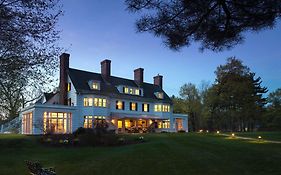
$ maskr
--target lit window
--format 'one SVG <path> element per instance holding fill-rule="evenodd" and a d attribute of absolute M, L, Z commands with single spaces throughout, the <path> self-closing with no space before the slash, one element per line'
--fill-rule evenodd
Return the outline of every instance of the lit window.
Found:
<path fill-rule="evenodd" d="M 32 134 L 32 128 L 33 130 L 32 123 L 33 123 L 32 120 L 32 112 L 24 114 L 23 113 L 22 120 L 22 133 L 25 134 Z"/>
<path fill-rule="evenodd" d="M 71 91 L 71 83 L 68 83 L 67 86 L 67 90 L 68 92 Z"/>
<path fill-rule="evenodd" d="M 118 129 L 122 128 L 122 121 L 120 120 L 118 120 Z"/>
<path fill-rule="evenodd" d="M 129 92 L 129 88 L 128 87 L 124 87 L 124 93 L 128 94 Z"/>
<path fill-rule="evenodd" d="M 94 98 L 94 106 L 98 106 L 98 98 Z"/>
<path fill-rule="evenodd" d="M 162 111 L 165 112 L 170 112 L 170 106 L 168 105 L 163 105 L 162 107 Z"/>
<path fill-rule="evenodd" d="M 160 123 L 162 124 L 162 128 L 170 128 L 170 121 L 168 120 L 164 120 Z"/>
<path fill-rule="evenodd" d="M 120 101 L 116 101 L 116 109 L 120 110 L 124 110 L 124 102 Z"/>
<path fill-rule="evenodd" d="M 163 99 L 164 97 L 164 93 L 162 92 L 156 92 L 155 95 L 158 99 Z"/>
<path fill-rule="evenodd" d="M 84 116 L 84 128 L 92 128 L 93 120 L 92 116 Z"/>
<path fill-rule="evenodd" d="M 93 98 L 88 98 L 88 106 L 93 106 Z"/>
<path fill-rule="evenodd" d="M 170 112 L 170 105 L 165 105 L 158 104 L 154 105 L 154 111 L 157 112 L 163 112 L 161 111 L 166 112 Z"/>
<path fill-rule="evenodd" d="M 97 127 L 98 124 L 104 124 L 106 123 L 105 118 L 105 116 L 85 116 L 84 119 L 84 128 L 90 128 Z"/>
<path fill-rule="evenodd" d="M 101 106 L 106 107 L 106 99 L 103 99 L 103 105 Z"/>
<path fill-rule="evenodd" d="M 162 110 L 162 105 L 161 104 L 158 104 L 154 105 L 154 111 L 157 112 L 161 112 Z"/>
<path fill-rule="evenodd" d="M 136 95 L 140 95 L 141 94 L 141 90 L 137 88 L 135 88 L 123 87 L 123 93 L 127 94 Z"/>
<path fill-rule="evenodd" d="M 106 103 L 107 100 L 102 98 L 94 98 L 94 106 L 99 107 L 106 107 L 107 106 Z"/>
<path fill-rule="evenodd" d="M 84 106 L 89 106 L 89 102 L 88 98 L 84 98 Z"/>
<path fill-rule="evenodd" d="M 130 128 L 131 126 L 131 121 L 129 120 L 125 120 L 125 128 Z"/>
<path fill-rule="evenodd" d="M 149 112 L 149 104 L 144 103 L 143 106 L 143 112 Z"/>
<path fill-rule="evenodd" d="M 131 102 L 130 105 L 130 110 L 135 111 L 137 111 L 137 103 Z"/>
<path fill-rule="evenodd" d="M 84 98 L 84 106 L 93 106 L 93 98 L 86 98 L 88 97 Z"/>
<path fill-rule="evenodd" d="M 92 89 L 99 90 L 99 83 L 97 82 L 93 82 L 92 87 Z"/>
<path fill-rule="evenodd" d="M 72 129 L 72 118 L 71 113 L 61 113 L 53 112 L 44 112 L 43 124 L 44 128 L 44 133 L 71 133 Z"/>

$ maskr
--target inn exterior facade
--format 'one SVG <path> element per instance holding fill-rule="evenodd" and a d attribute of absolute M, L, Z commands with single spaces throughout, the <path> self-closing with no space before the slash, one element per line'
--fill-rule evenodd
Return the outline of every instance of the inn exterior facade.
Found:
<path fill-rule="evenodd" d="M 188 131 L 188 116 L 184 114 L 174 114 L 172 101 L 163 89 L 163 76 L 159 75 L 155 76 L 153 84 L 144 82 L 143 79 L 144 69 L 140 68 L 134 70 L 134 80 L 117 77 L 111 75 L 111 60 L 105 60 L 101 62 L 101 73 L 97 73 L 74 69 L 69 67 L 69 61 L 70 55 L 64 52 L 60 57 L 60 80 L 59 91 L 52 93 L 46 93 L 35 103 L 23 109 L 20 114 L 20 118 L 22 121 L 22 126 L 21 130 L 22 134 L 42 134 L 47 132 L 58 133 L 71 133 L 80 127 L 93 128 L 100 122 L 107 122 L 108 128 L 118 133 L 146 132 L 152 129 L 158 132 L 165 131 L 167 132 Z"/>

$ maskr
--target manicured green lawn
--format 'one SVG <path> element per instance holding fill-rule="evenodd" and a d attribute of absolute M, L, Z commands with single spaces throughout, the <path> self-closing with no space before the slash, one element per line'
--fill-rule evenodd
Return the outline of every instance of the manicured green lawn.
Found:
<path fill-rule="evenodd" d="M 258 136 L 261 136 L 262 138 L 263 139 L 277 141 L 281 141 L 281 132 L 242 132 L 240 133 L 236 133 L 237 136 L 240 136 L 254 138 L 258 138 Z"/>
<path fill-rule="evenodd" d="M 140 144 L 115 147 L 95 148 L 91 147 L 77 148 L 55 148 L 45 147 L 39 144 L 36 137 L 32 136 L 8 135 L 0 135 L 0 174 L 7 175 L 21 175 L 28 174 L 24 160 L 38 160 L 45 166 L 55 166 L 58 175 L 78 175 L 119 174 L 123 175 L 154 174 L 165 174 L 170 175 L 174 174 L 189 175 L 224 175 L 231 174 L 235 175 L 252 174 L 276 175 L 281 173 L 281 144 L 257 143 L 245 140 L 234 139 L 214 134 L 181 133 L 177 134 L 157 134 L 143 135 L 148 142 Z"/>

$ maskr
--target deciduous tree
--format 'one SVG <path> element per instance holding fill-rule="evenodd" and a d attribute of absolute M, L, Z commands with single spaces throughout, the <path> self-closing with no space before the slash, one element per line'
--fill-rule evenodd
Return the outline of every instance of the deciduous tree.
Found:
<path fill-rule="evenodd" d="M 13 116 L 18 112 L 20 108 L 28 99 L 29 102 L 27 92 L 33 92 L 33 88 L 43 88 L 47 86 L 52 82 L 57 62 L 57 57 L 60 50 L 57 43 L 59 36 L 59 31 L 55 28 L 59 17 L 62 13 L 61 8 L 59 4 L 59 0 L 0 0 L 0 83 L 0 95 L 1 105 L 5 101 L 4 105 L 15 104 L 18 105 L 11 105 L 7 108 L 14 108 L 11 113 L 9 112 L 8 116 Z"/>

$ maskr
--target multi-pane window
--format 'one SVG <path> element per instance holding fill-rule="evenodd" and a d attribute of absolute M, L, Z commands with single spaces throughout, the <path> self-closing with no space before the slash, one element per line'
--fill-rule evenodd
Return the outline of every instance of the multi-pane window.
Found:
<path fill-rule="evenodd" d="M 133 111 L 137 111 L 137 103 L 133 102 L 130 102 L 130 110 Z"/>
<path fill-rule="evenodd" d="M 88 106 L 93 106 L 93 98 L 88 98 Z"/>
<path fill-rule="evenodd" d="M 23 113 L 22 120 L 22 133 L 25 134 L 32 134 L 32 127 L 33 129 L 32 125 L 33 121 L 32 123 L 32 112 L 24 114 Z"/>
<path fill-rule="evenodd" d="M 124 87 L 124 93 L 128 94 L 129 92 L 129 88 L 128 87 Z"/>
<path fill-rule="evenodd" d="M 93 116 L 84 116 L 84 128 L 92 128 L 93 122 Z"/>
<path fill-rule="evenodd" d="M 105 120 L 105 116 L 84 116 L 84 128 L 90 128 L 97 127 L 95 126 L 99 123 L 106 122 Z"/>
<path fill-rule="evenodd" d="M 142 111 L 145 112 L 149 112 L 149 104 L 143 103 L 142 106 Z"/>
<path fill-rule="evenodd" d="M 170 112 L 170 106 L 168 105 L 163 105 L 162 108 L 163 106 L 162 111 L 165 112 Z"/>
<path fill-rule="evenodd" d="M 89 106 L 89 98 L 84 98 L 84 106 Z"/>
<path fill-rule="evenodd" d="M 92 85 L 92 89 L 99 90 L 99 82 L 93 82 Z"/>
<path fill-rule="evenodd" d="M 124 102 L 119 100 L 117 101 L 116 102 L 116 109 L 120 110 L 124 110 Z"/>
<path fill-rule="evenodd" d="M 162 110 L 162 105 L 160 104 L 155 104 L 154 107 L 154 111 L 157 112 L 161 112 Z"/>
<path fill-rule="evenodd" d="M 156 92 L 155 95 L 158 99 L 163 99 L 164 97 L 164 93 L 162 92 Z"/>
<path fill-rule="evenodd" d="M 154 107 L 154 111 L 157 112 L 170 112 L 170 105 L 155 104 Z"/>
<path fill-rule="evenodd" d="M 127 94 L 136 95 L 141 95 L 141 90 L 137 88 L 135 88 L 123 87 L 123 93 Z"/>
<path fill-rule="evenodd" d="M 118 129 L 122 128 L 122 121 L 120 120 L 118 120 L 117 125 L 118 125 Z"/>
<path fill-rule="evenodd" d="M 140 90 L 139 89 L 135 89 L 135 95 L 140 95 Z"/>
<path fill-rule="evenodd" d="M 53 112 L 44 112 L 43 124 L 44 126 L 44 133 L 71 133 L 72 129 L 72 117 L 71 113 Z"/>
<path fill-rule="evenodd" d="M 107 105 L 107 100 L 102 98 L 84 98 L 84 106 L 91 106 L 102 107 L 106 107 Z"/>
<path fill-rule="evenodd" d="M 94 98 L 94 106 L 99 107 L 106 107 L 106 104 L 107 100 L 102 98 Z"/>
<path fill-rule="evenodd" d="M 170 128 L 170 120 L 164 120 L 159 122 L 158 123 L 158 128 L 164 128 L 162 129 Z"/>

